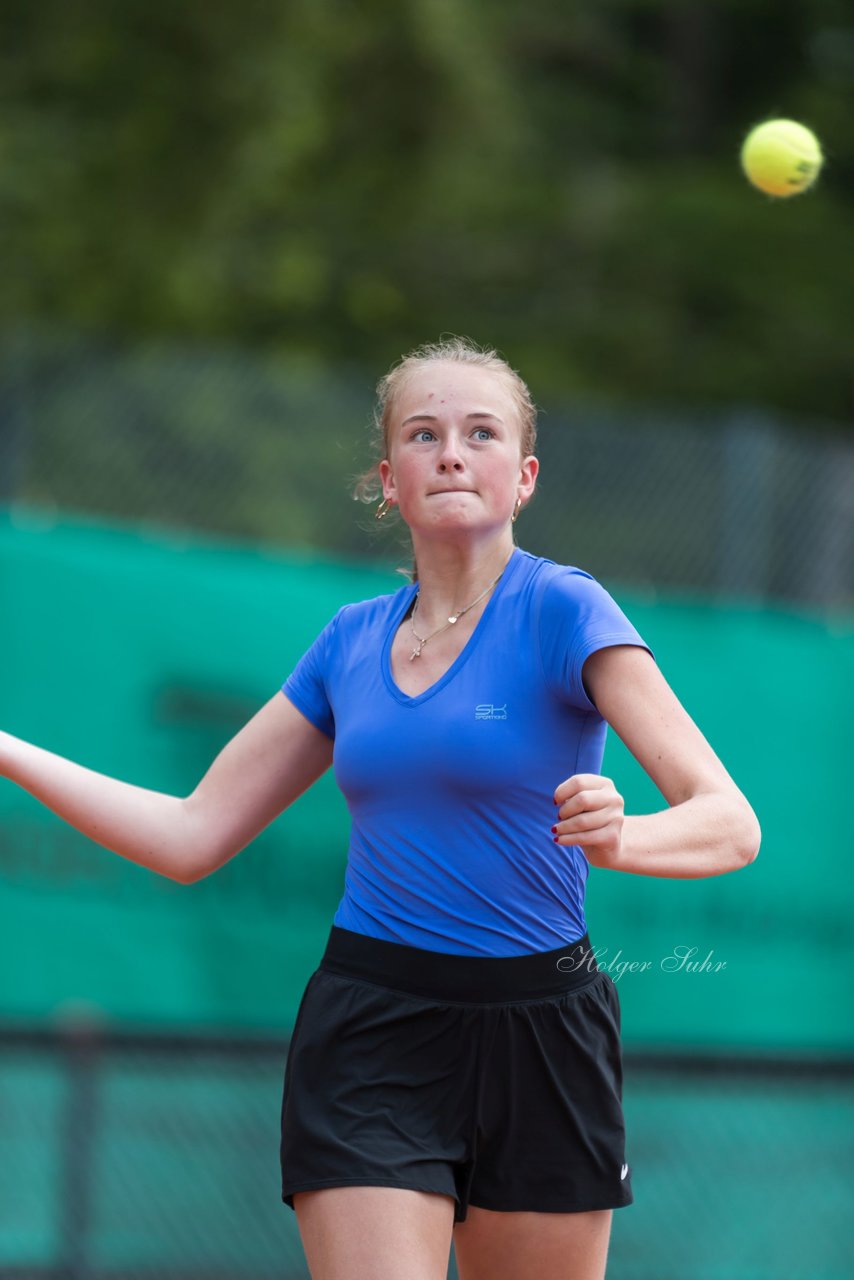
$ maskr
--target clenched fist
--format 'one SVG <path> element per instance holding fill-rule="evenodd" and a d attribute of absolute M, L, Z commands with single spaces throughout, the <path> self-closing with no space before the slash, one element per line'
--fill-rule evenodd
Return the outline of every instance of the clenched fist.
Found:
<path fill-rule="evenodd" d="M 551 828 L 557 844 L 580 846 L 590 864 L 603 868 L 618 869 L 624 817 L 624 802 L 611 779 L 600 775 L 577 773 L 563 782 L 555 789 L 554 800 L 558 808 L 556 825 Z"/>

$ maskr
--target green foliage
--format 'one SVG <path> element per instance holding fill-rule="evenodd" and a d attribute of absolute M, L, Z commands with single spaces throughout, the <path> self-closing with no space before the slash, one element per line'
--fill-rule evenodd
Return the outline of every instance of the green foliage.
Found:
<path fill-rule="evenodd" d="M 115 338 L 166 336 L 244 341 L 269 352 L 381 371 L 408 346 L 452 330 L 501 346 L 543 398 L 580 391 L 619 402 L 762 402 L 818 419 L 851 420 L 850 301 L 854 287 L 850 232 L 854 177 L 854 17 L 841 0 L 784 0 L 773 11 L 755 1 L 612 0 L 590 7 L 504 0 L 303 0 L 168 4 L 161 0 L 89 0 L 85 5 L 7 0 L 3 13 L 0 201 L 5 257 L 0 323 L 96 332 Z M 750 189 L 738 170 L 739 141 L 755 121 L 772 113 L 799 117 L 816 129 L 828 152 L 828 169 L 813 193 L 777 203 Z"/>

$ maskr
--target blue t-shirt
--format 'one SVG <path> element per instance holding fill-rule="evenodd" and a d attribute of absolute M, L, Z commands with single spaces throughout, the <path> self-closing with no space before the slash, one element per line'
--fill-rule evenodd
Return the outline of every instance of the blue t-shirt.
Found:
<path fill-rule="evenodd" d="M 580 848 L 555 845 L 550 829 L 555 820 L 554 789 L 576 772 L 600 773 L 607 727 L 581 682 L 583 662 L 597 649 L 622 643 L 649 648 L 605 589 L 587 573 L 516 549 L 462 652 L 438 682 L 416 697 L 406 696 L 394 682 L 389 661 L 392 641 L 418 590 L 412 583 L 392 594 L 340 608 L 283 685 L 283 692 L 309 721 L 334 740 L 334 773 L 353 819 L 344 892 L 333 923 L 361 934 L 435 951 L 472 955 L 507 956 L 554 949 L 585 935 L 584 894 L 589 865 Z"/>

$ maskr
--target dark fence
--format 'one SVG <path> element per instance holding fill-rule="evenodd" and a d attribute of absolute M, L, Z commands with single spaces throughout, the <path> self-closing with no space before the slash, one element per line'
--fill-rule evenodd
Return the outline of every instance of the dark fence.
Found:
<path fill-rule="evenodd" d="M 396 536 L 351 501 L 354 477 L 371 463 L 368 441 L 374 383 L 371 371 L 264 358 L 237 347 L 119 346 L 70 337 L 22 334 L 0 346 L 0 502 L 32 510 L 81 512 L 295 546 L 306 545 L 346 557 L 396 557 Z M 543 465 L 537 495 L 516 526 L 519 542 L 529 551 L 583 567 L 601 579 L 650 589 L 700 590 L 707 596 L 790 601 L 836 610 L 854 605 L 854 442 L 836 424 L 786 423 L 748 405 L 722 409 L 610 410 L 601 403 L 571 402 L 544 406 L 538 451 Z"/>
<path fill-rule="evenodd" d="M 287 1040 L 121 1032 L 82 1021 L 57 1029 L 5 1029 L 0 1037 L 0 1278 L 15 1280 L 300 1280 L 307 1275 L 294 1213 L 279 1200 L 278 1121 Z M 760 1058 L 632 1051 L 625 1055 L 625 1101 L 636 1204 L 615 1214 L 608 1280 L 840 1280 L 851 1275 L 854 1246 L 851 1218 L 854 1117 L 854 1060 Z"/>

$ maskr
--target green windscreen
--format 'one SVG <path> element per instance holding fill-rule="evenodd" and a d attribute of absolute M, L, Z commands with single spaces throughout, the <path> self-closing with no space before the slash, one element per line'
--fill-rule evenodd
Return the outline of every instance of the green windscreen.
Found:
<path fill-rule="evenodd" d="M 599 958 L 619 983 L 625 1043 L 850 1050 L 854 1032 L 845 1011 L 854 950 L 851 825 L 847 786 L 854 755 L 851 742 L 854 624 L 790 611 L 712 604 L 701 599 L 649 597 L 606 583 L 653 649 L 661 669 L 758 813 L 764 831 L 760 858 L 744 871 L 706 880 L 668 880 L 591 870 L 587 903 L 590 934 Z M 0 728 L 78 763 L 145 788 L 187 795 L 224 744 L 279 688 L 302 653 L 341 604 L 396 589 L 404 580 L 390 566 L 330 563 L 307 554 L 118 530 L 68 518 L 55 523 L 9 511 L 0 514 Z M 9 1022 L 51 1019 L 75 1001 L 94 1006 L 112 1021 L 135 1025 L 283 1031 L 291 1025 L 302 988 L 320 956 L 342 889 L 348 838 L 348 812 L 330 773 L 220 872 L 192 886 L 181 886 L 111 854 L 70 828 L 18 787 L 0 779 L 1 1015 Z M 665 807 L 655 787 L 612 732 L 603 766 L 625 796 L 627 814 Z"/>

